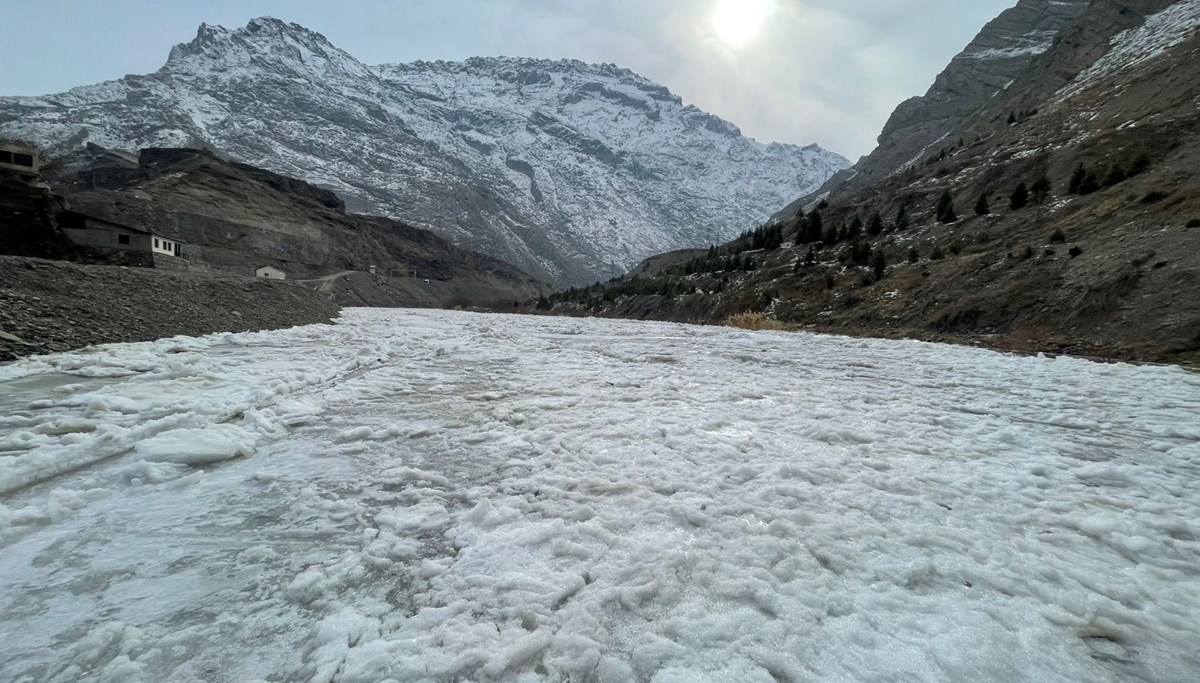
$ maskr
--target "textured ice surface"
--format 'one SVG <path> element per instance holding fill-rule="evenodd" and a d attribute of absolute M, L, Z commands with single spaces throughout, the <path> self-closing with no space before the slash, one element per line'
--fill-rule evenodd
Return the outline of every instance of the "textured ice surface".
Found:
<path fill-rule="evenodd" d="M 629 681 L 1200 681 L 1200 377 L 1177 369 L 1014 357 L 969 348 L 632 322 L 358 310 L 333 326 L 106 347 L 0 366 L 0 676 L 0 680 Z M 241 444 L 243 457 L 207 464 L 156 461 L 213 444 Z"/>

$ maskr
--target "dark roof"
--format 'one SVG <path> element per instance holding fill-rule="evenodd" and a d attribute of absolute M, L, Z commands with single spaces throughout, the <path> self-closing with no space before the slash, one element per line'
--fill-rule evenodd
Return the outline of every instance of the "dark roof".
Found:
<path fill-rule="evenodd" d="M 142 228 L 116 222 L 112 220 L 95 216 L 84 212 L 68 210 L 63 212 L 65 218 L 67 223 L 76 222 L 86 228 L 84 221 L 90 221 L 103 224 L 136 233 L 148 235 L 154 235 L 152 231 Z"/>

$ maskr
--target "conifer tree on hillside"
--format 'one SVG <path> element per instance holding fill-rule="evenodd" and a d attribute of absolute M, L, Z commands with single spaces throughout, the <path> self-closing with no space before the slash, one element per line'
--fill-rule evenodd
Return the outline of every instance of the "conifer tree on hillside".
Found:
<path fill-rule="evenodd" d="M 936 216 L 937 220 L 945 224 L 950 224 L 956 222 L 958 218 L 955 210 L 953 196 L 950 190 L 946 190 L 940 198 L 937 205 Z"/>
<path fill-rule="evenodd" d="M 838 229 L 831 225 L 824 228 L 822 239 L 823 243 L 828 246 L 836 245 L 839 242 Z"/>
<path fill-rule="evenodd" d="M 871 237 L 876 237 L 882 234 L 884 230 L 884 224 L 881 216 L 878 212 L 872 213 L 872 215 L 868 223 L 867 232 Z"/>
<path fill-rule="evenodd" d="M 1010 208 L 1015 211 L 1025 208 L 1028 205 L 1030 192 L 1026 185 L 1022 180 L 1013 191 L 1010 197 Z"/>
<path fill-rule="evenodd" d="M 990 214 L 990 208 L 987 199 L 986 191 L 985 193 L 981 194 L 974 208 L 974 211 L 977 216 L 985 216 Z"/>
<path fill-rule="evenodd" d="M 1052 186 L 1051 182 L 1047 176 L 1043 174 L 1034 183 L 1030 189 L 1030 193 L 1035 204 L 1042 204 L 1048 199 L 1052 190 Z"/>
<path fill-rule="evenodd" d="M 896 230 L 901 231 L 906 230 L 910 225 L 910 220 L 905 205 L 901 204 L 900 208 L 899 208 L 896 220 Z"/>
<path fill-rule="evenodd" d="M 882 249 L 877 249 L 872 255 L 870 264 L 876 278 L 882 278 L 886 271 L 888 264 L 884 253 Z"/>
<path fill-rule="evenodd" d="M 1068 193 L 1073 194 L 1080 194 L 1083 183 L 1087 176 L 1087 171 L 1083 164 L 1081 163 L 1074 172 L 1068 184 Z"/>
<path fill-rule="evenodd" d="M 806 239 L 807 243 L 816 243 L 822 241 L 824 234 L 823 220 L 820 213 L 815 212 L 809 216 L 808 223 L 808 235 Z"/>
<path fill-rule="evenodd" d="M 847 228 L 845 236 L 845 240 L 852 241 L 858 238 L 861 234 L 864 226 L 861 218 L 856 215 Z"/>
<path fill-rule="evenodd" d="M 794 241 L 794 246 L 799 246 L 807 243 L 808 231 L 808 219 L 803 214 L 802 210 L 797 221 L 796 226 L 796 231 Z"/>

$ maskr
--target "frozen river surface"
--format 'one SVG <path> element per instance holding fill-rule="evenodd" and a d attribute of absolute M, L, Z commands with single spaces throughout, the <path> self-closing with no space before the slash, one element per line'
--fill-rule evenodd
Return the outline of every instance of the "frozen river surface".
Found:
<path fill-rule="evenodd" d="M 1178 369 L 1013 357 L 968 348 L 660 324 L 429 312 L 352 310 L 337 325 L 105 347 L 0 366 L 0 680 L 7 681 L 906 681 L 1199 681 L 1200 662 L 1200 377 Z"/>

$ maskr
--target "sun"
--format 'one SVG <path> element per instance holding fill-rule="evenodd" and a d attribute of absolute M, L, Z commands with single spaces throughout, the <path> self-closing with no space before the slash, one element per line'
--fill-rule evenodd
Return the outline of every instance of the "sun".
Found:
<path fill-rule="evenodd" d="M 712 16 L 712 24 L 721 40 L 731 47 L 740 48 L 750 43 L 759 35 L 772 9 L 773 0 L 717 0 L 715 10 Z"/>

